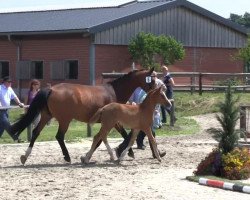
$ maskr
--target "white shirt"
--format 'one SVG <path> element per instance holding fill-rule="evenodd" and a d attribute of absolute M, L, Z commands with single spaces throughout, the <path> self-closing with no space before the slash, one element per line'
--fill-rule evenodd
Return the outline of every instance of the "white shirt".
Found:
<path fill-rule="evenodd" d="M 0 87 L 0 106 L 6 107 L 11 105 L 10 104 L 11 100 L 17 97 L 15 93 L 11 87 L 8 87 L 8 88 L 3 84 L 1 84 Z"/>

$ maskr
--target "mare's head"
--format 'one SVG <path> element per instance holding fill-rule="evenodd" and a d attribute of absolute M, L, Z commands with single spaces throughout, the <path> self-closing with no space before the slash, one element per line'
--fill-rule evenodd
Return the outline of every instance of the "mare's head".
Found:
<path fill-rule="evenodd" d="M 136 70 L 132 71 L 125 75 L 117 79 L 110 82 L 108 83 L 112 85 L 116 94 L 117 100 L 117 102 L 125 103 L 129 98 L 137 87 L 141 87 L 144 91 L 148 92 L 150 90 L 156 88 L 155 79 L 151 77 L 151 75 L 154 70 L 154 68 L 153 68 L 149 70 L 141 69 L 143 70 Z"/>
<path fill-rule="evenodd" d="M 131 72 L 130 73 L 131 82 L 132 80 L 136 86 L 137 84 L 137 87 L 141 87 L 143 90 L 147 92 L 157 87 L 156 86 L 155 80 L 156 79 L 152 78 L 152 73 L 154 72 L 154 68 L 152 68 L 148 70 L 143 69 L 141 70 L 135 70 Z"/>
<path fill-rule="evenodd" d="M 148 98 L 150 102 L 152 102 L 154 104 L 160 104 L 165 106 L 168 107 L 172 106 L 172 105 L 170 101 L 165 94 L 164 90 L 164 86 L 162 86 L 152 90 L 148 93 L 146 98 Z"/>

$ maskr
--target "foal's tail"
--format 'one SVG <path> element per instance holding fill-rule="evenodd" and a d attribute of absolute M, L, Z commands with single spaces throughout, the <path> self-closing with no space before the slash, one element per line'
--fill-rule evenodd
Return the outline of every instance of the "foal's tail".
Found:
<path fill-rule="evenodd" d="M 33 100 L 24 116 L 18 121 L 16 123 L 12 124 L 10 130 L 11 134 L 17 134 L 19 135 L 25 128 L 31 124 L 33 120 L 37 117 L 43 108 L 48 108 L 47 105 L 47 101 L 49 96 L 51 92 L 51 89 L 44 89 L 39 91 Z"/>
<path fill-rule="evenodd" d="M 104 108 L 99 108 L 95 114 L 93 115 L 89 121 L 89 124 L 93 124 L 99 122 L 100 122 L 103 109 Z"/>

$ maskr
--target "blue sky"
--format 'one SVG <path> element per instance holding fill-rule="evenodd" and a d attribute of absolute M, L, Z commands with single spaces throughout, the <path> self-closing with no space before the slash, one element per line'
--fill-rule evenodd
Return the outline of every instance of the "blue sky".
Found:
<path fill-rule="evenodd" d="M 110 6 L 113 6 L 132 1 L 133 0 L 39 0 L 0 0 L 0 12 L 26 11 L 31 10 L 40 10 L 59 9 L 85 7 Z M 246 12 L 250 12 L 250 0 L 236 0 L 238 1 L 232 0 L 188 0 L 191 2 L 217 14 L 228 19 L 231 13 L 242 15 Z"/>

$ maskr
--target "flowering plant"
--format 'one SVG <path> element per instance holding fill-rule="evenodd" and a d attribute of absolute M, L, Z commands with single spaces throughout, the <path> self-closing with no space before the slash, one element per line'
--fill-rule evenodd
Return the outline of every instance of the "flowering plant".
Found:
<path fill-rule="evenodd" d="M 226 154 L 222 155 L 223 174 L 226 178 L 235 180 L 238 179 L 246 179 L 250 178 L 250 155 L 248 149 L 246 148 L 238 149 L 240 148 L 235 148 L 234 150 Z"/>
<path fill-rule="evenodd" d="M 201 161 L 197 167 L 197 170 L 195 171 L 194 172 L 195 175 L 212 175 L 210 174 L 217 175 L 221 175 L 221 169 L 222 165 L 221 160 L 221 153 L 217 147 L 216 149 L 214 149 Z"/>

